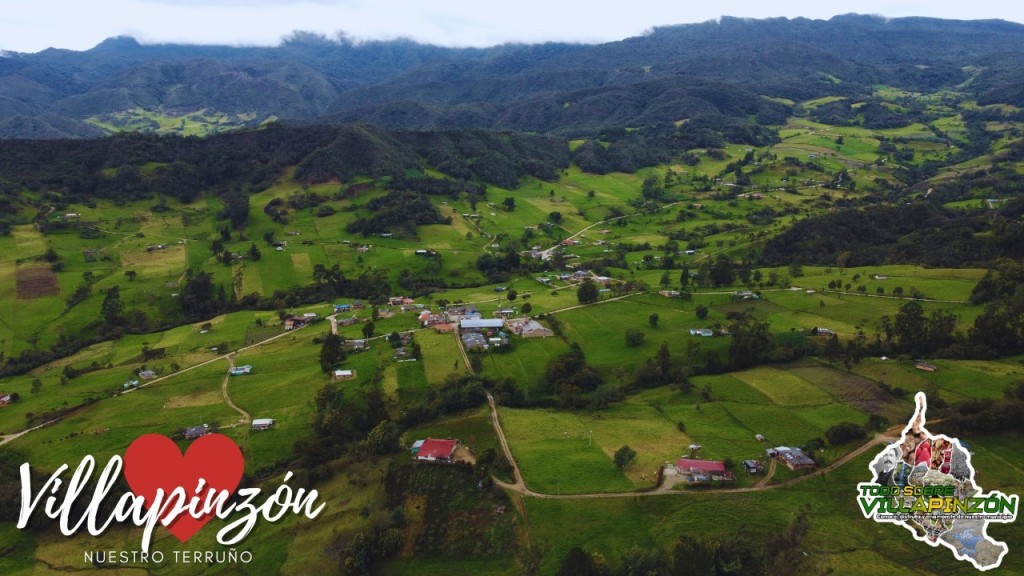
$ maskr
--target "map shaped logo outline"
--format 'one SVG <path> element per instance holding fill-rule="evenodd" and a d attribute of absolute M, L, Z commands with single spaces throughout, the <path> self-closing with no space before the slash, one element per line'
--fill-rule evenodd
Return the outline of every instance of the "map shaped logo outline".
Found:
<path fill-rule="evenodd" d="M 925 392 L 917 392 L 915 396 L 916 410 L 902 432 L 899 440 L 889 444 L 872 460 L 868 467 L 872 474 L 872 482 L 858 483 L 858 494 L 863 494 L 865 487 L 878 486 L 883 475 L 880 471 L 894 469 L 901 462 L 908 441 L 921 437 L 932 442 L 943 440 L 951 444 L 952 451 L 962 453 L 968 473 L 964 475 L 963 482 L 970 484 L 972 498 L 1008 497 L 998 490 L 985 492 L 975 483 L 975 469 L 971 462 L 971 454 L 957 438 L 931 434 L 926 427 L 927 398 Z M 979 516 L 980 528 L 974 526 L 962 528 L 962 536 L 970 535 L 975 547 L 971 549 L 975 551 L 978 542 L 987 542 L 1000 550 L 994 561 L 983 564 L 972 554 L 962 552 L 953 542 L 941 537 L 929 536 L 928 531 L 915 528 L 916 522 L 900 518 L 877 518 L 878 508 L 869 509 L 860 506 L 864 518 L 881 523 L 889 523 L 899 525 L 911 532 L 915 540 L 926 543 L 932 547 L 944 546 L 952 550 L 957 561 L 968 560 L 978 571 L 986 571 L 999 567 L 1010 548 L 1005 542 L 999 542 L 987 534 L 988 522 L 1010 523 L 1016 520 L 1017 510 L 1015 506 L 1011 518 L 1004 518 Z M 943 531 L 942 535 L 953 532 L 953 527 Z M 1011 497 L 1019 504 L 1017 496 Z"/>

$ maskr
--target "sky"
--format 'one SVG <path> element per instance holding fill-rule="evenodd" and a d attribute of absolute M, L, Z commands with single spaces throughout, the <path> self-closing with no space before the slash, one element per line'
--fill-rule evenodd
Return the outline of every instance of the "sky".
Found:
<path fill-rule="evenodd" d="M 656 26 L 709 21 L 723 15 L 749 18 L 788 17 L 826 18 L 852 12 L 890 17 L 921 16 L 968 20 L 996 18 L 1024 23 L 1024 3 L 995 0 L 954 1 L 946 0 L 813 0 L 724 0 L 719 2 L 671 0 L 289 0 L 6 0 L 0 11 L 0 51 L 36 52 L 50 47 L 85 50 L 112 36 L 130 35 L 144 43 L 172 42 L 239 45 L 276 45 L 293 31 L 311 31 L 335 38 L 341 33 L 355 40 L 406 38 L 446 46 L 489 46 L 509 42 L 569 41 L 590 43 L 611 41 L 642 34 Z"/>

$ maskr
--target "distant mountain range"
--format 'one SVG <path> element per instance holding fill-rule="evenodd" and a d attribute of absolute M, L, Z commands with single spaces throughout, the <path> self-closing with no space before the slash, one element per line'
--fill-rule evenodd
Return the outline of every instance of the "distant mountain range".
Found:
<path fill-rule="evenodd" d="M 128 37 L 111 38 L 85 52 L 51 49 L 33 54 L 0 52 L 0 138 L 98 137 L 119 129 L 193 133 L 259 124 L 271 118 L 304 123 L 368 122 L 390 128 L 441 129 L 470 128 L 541 132 L 569 136 L 593 134 L 603 130 L 678 121 L 702 115 L 756 118 L 768 124 L 784 116 L 786 101 L 833 95 L 857 97 L 880 83 L 912 91 L 961 90 L 986 103 L 1024 104 L 1024 26 L 1003 21 L 960 21 L 844 15 L 829 20 L 724 18 L 720 21 L 658 28 L 648 35 L 597 45 L 561 44 L 505 45 L 484 49 L 454 49 L 403 41 L 351 43 L 298 32 L 280 46 L 263 48 L 159 44 L 145 46 Z"/>

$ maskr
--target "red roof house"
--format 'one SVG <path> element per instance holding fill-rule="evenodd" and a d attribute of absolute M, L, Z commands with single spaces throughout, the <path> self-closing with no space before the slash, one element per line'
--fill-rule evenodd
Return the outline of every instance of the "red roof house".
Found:
<path fill-rule="evenodd" d="M 423 460 L 434 461 L 438 460 L 445 461 L 450 461 L 455 450 L 458 444 L 458 440 L 445 440 L 428 438 L 425 440 L 417 441 L 413 447 L 413 452 L 418 460 Z"/>
<path fill-rule="evenodd" d="M 724 462 L 720 461 L 715 461 L 681 458 L 676 462 L 676 468 L 678 473 L 691 476 L 693 481 L 729 479 L 732 479 L 732 473 L 726 470 Z"/>

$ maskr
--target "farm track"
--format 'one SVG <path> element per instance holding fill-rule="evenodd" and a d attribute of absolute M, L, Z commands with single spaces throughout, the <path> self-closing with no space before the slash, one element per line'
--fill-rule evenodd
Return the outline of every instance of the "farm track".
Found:
<path fill-rule="evenodd" d="M 228 364 L 228 370 L 223 379 L 221 387 L 221 391 L 224 402 L 230 407 L 241 415 L 241 418 L 236 425 L 242 425 L 251 422 L 251 415 L 232 401 L 228 393 L 228 389 L 231 378 L 231 371 L 235 366 L 234 361 L 231 354 L 227 354 L 225 358 Z"/>
<path fill-rule="evenodd" d="M 234 364 L 230 356 L 261 346 L 295 332 L 291 331 L 282 333 L 245 347 L 238 349 L 237 351 L 218 356 L 203 362 L 187 367 L 168 375 L 151 380 L 134 388 L 133 387 L 117 395 L 132 393 L 144 388 L 207 365 L 224 360 L 229 363 L 229 368 Z M 7 444 L 31 432 L 58 422 L 68 415 L 54 419 L 17 433 L 0 437 L 0 446 Z M 227 404 L 246 418 L 250 417 L 248 413 L 232 403 L 227 395 L 226 386 L 227 379 L 231 377 L 229 373 L 222 385 L 222 394 Z"/>

